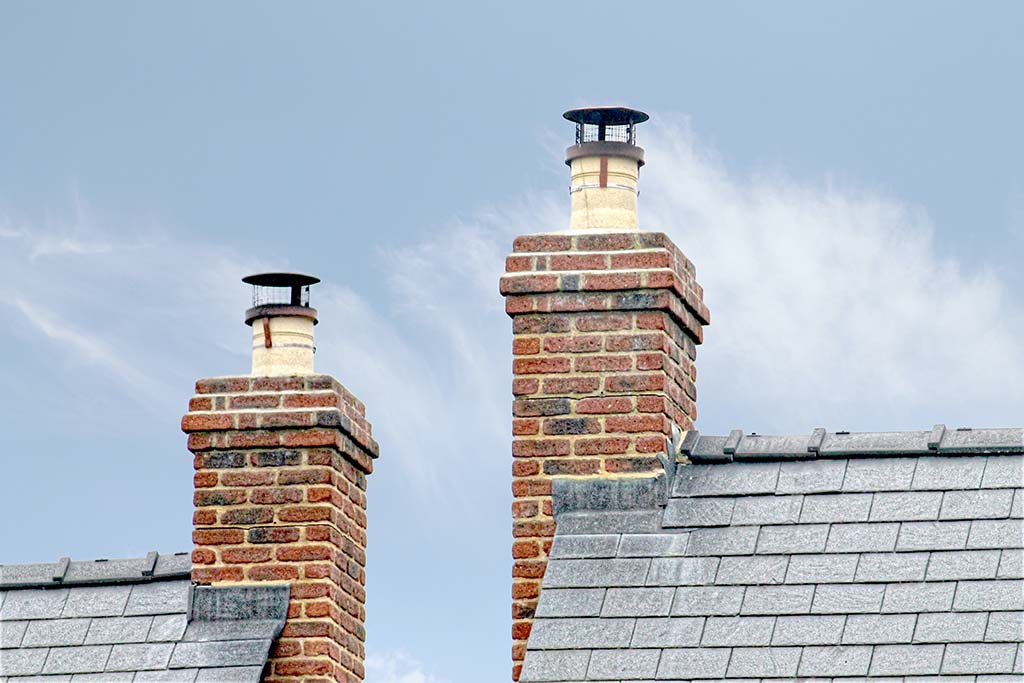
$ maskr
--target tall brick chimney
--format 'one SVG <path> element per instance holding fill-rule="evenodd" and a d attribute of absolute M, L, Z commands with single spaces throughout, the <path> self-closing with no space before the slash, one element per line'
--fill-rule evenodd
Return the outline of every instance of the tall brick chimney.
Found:
<path fill-rule="evenodd" d="M 253 374 L 200 379 L 181 424 L 195 461 L 193 580 L 196 584 L 233 584 L 269 581 L 290 583 L 289 617 L 264 672 L 264 681 L 325 681 L 362 682 L 364 675 L 365 608 L 366 482 L 378 452 L 362 403 L 331 376 L 313 373 L 313 329 L 318 312 L 309 306 L 309 285 L 319 281 L 308 276 L 277 273 L 246 277 L 254 287 L 254 305 L 246 312 L 246 322 L 253 327 Z"/>
<path fill-rule="evenodd" d="M 571 214 L 570 229 L 517 237 L 500 285 L 513 326 L 513 533 L 512 638 L 513 680 L 518 680 L 555 526 L 551 496 L 553 476 L 606 478 L 656 476 L 664 469 L 658 456 L 668 456 L 673 429 L 691 430 L 696 416 L 696 348 L 710 319 L 693 265 L 664 233 L 639 230 L 636 203 L 643 150 L 635 144 L 635 125 L 649 119 L 645 113 L 621 107 L 599 107 L 567 111 L 564 117 L 576 123 L 576 143 L 567 149 L 566 162 L 571 168 Z"/>

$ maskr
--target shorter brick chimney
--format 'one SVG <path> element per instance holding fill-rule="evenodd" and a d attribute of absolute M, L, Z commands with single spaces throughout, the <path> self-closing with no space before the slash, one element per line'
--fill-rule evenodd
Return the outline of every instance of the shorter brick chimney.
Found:
<path fill-rule="evenodd" d="M 264 681 L 329 681 L 362 682 L 364 675 L 365 608 L 366 484 L 378 451 L 362 403 L 331 376 L 312 373 L 314 309 L 309 308 L 308 287 L 319 280 L 306 276 L 267 274 L 244 279 L 256 288 L 287 287 L 287 298 L 274 302 L 272 293 L 257 291 L 245 321 L 254 327 L 253 374 L 199 380 L 182 423 L 195 466 L 193 581 L 201 586 L 271 581 L 291 584 L 291 598 L 287 622 L 264 672 Z"/>

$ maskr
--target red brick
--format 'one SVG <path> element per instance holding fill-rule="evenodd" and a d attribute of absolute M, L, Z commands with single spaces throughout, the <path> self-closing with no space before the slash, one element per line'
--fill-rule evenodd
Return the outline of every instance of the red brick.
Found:
<path fill-rule="evenodd" d="M 313 447 L 331 445 L 336 443 L 338 436 L 338 431 L 327 429 L 306 429 L 301 431 L 287 432 L 282 439 L 282 445 L 289 447 Z"/>
<path fill-rule="evenodd" d="M 528 518 L 536 516 L 540 510 L 537 501 L 514 501 L 512 504 L 512 514 L 514 518 Z"/>
<path fill-rule="evenodd" d="M 566 357 L 539 357 L 537 358 L 516 358 L 513 362 L 513 370 L 514 374 L 533 374 L 564 373 L 569 371 L 570 367 L 570 359 Z"/>
<path fill-rule="evenodd" d="M 538 557 L 540 553 L 539 546 L 535 541 L 514 541 L 512 549 L 512 555 L 514 559 Z"/>
<path fill-rule="evenodd" d="M 515 521 L 513 524 L 513 535 L 516 537 L 549 537 L 554 536 L 555 524 L 552 519 L 547 521 Z"/>
<path fill-rule="evenodd" d="M 604 380 L 606 390 L 613 392 L 641 392 L 658 391 L 663 389 L 665 385 L 666 379 L 663 374 L 653 373 L 648 374 L 630 375 L 623 375 L 608 377 Z"/>
<path fill-rule="evenodd" d="M 570 451 L 570 441 L 567 439 L 549 440 L 518 440 L 513 442 L 513 455 L 520 457 L 545 457 L 563 455 L 568 455 Z"/>
<path fill-rule="evenodd" d="M 189 411 L 209 411 L 213 410 L 213 402 L 211 398 L 207 397 L 192 397 L 189 402 Z"/>
<path fill-rule="evenodd" d="M 612 291 L 634 289 L 640 288 L 640 278 L 638 273 L 609 273 L 605 274 L 589 274 L 583 277 L 583 290 Z"/>
<path fill-rule="evenodd" d="M 332 664 L 328 661 L 316 659 L 307 660 L 290 658 L 282 661 L 278 661 L 274 662 L 274 674 L 284 676 L 308 676 L 312 675 L 329 676 L 332 672 Z"/>
<path fill-rule="evenodd" d="M 284 408 L 303 408 L 326 407 L 337 407 L 342 404 L 337 394 L 331 393 L 305 393 L 284 395 L 282 404 Z"/>
<path fill-rule="evenodd" d="M 671 255 L 666 251 L 656 251 L 658 252 L 623 253 L 611 254 L 611 269 L 637 269 L 666 268 L 671 267 Z"/>
<path fill-rule="evenodd" d="M 193 567 L 192 572 L 192 579 L 195 583 L 204 585 L 219 582 L 237 582 L 242 580 L 244 576 L 242 568 L 237 566 L 231 567 Z"/>
<path fill-rule="evenodd" d="M 252 391 L 279 392 L 301 390 L 304 385 L 303 379 L 298 377 L 261 377 L 252 379 Z"/>
<path fill-rule="evenodd" d="M 621 473 L 658 472 L 662 470 L 662 466 L 660 462 L 657 458 L 645 457 L 636 457 L 632 458 L 616 458 L 605 460 L 605 468 L 608 472 Z"/>
<path fill-rule="evenodd" d="M 576 329 L 582 332 L 607 331 L 629 329 L 632 327 L 632 320 L 631 316 L 623 314 L 592 314 L 579 316 L 575 321 L 575 325 Z"/>
<path fill-rule="evenodd" d="M 518 477 L 536 475 L 540 470 L 540 463 L 534 460 L 522 460 L 518 459 L 513 461 L 513 476 Z"/>
<path fill-rule="evenodd" d="M 275 447 L 279 445 L 281 440 L 280 436 L 276 433 L 264 431 L 254 431 L 252 432 L 238 432 L 229 434 L 227 440 L 227 445 L 231 448 L 242 448 L 240 449 L 267 447 Z"/>
<path fill-rule="evenodd" d="M 209 431 L 219 431 L 232 429 L 234 426 L 234 416 L 229 414 L 188 413 L 182 418 L 181 429 L 186 432 Z"/>
<path fill-rule="evenodd" d="M 255 581 L 278 580 L 293 580 L 299 578 L 299 573 L 297 568 L 292 565 L 284 565 L 276 564 L 268 565 L 264 564 L 246 568 L 246 578 Z"/>
<path fill-rule="evenodd" d="M 513 340 L 513 354 L 522 355 L 538 354 L 540 350 L 540 339 L 536 337 L 518 337 Z"/>
<path fill-rule="evenodd" d="M 549 235 L 540 234 L 536 235 L 525 235 L 516 238 L 513 244 L 513 252 L 538 252 L 565 251 L 571 248 L 571 237 L 560 235 Z"/>
<path fill-rule="evenodd" d="M 603 234 L 581 234 L 576 236 L 575 241 L 575 247 L 580 250 L 593 251 L 607 251 L 628 250 L 633 249 L 635 245 L 636 233 L 607 233 Z"/>
<path fill-rule="evenodd" d="M 631 439 L 623 437 L 602 437 L 598 438 L 579 439 L 574 442 L 574 451 L 576 455 L 586 455 L 617 454 L 627 452 L 632 443 Z"/>
<path fill-rule="evenodd" d="M 231 547 L 221 550 L 221 557 L 224 562 L 231 564 L 240 564 L 261 563 L 271 560 L 271 549 L 266 547 Z"/>
<path fill-rule="evenodd" d="M 569 458 L 565 459 L 553 459 L 545 460 L 543 464 L 543 470 L 545 475 L 555 476 L 562 475 L 591 475 L 599 472 L 601 464 L 599 460 L 595 460 L 579 458 Z"/>
<path fill-rule="evenodd" d="M 535 435 L 539 433 L 540 423 L 538 419 L 526 419 L 518 418 L 513 420 L 513 427 L 512 431 L 513 435 Z"/>
<path fill-rule="evenodd" d="M 665 400 L 664 396 L 652 395 L 636 397 L 638 412 L 663 412 L 665 409 Z"/>
<path fill-rule="evenodd" d="M 541 579 L 544 575 L 544 571 L 546 566 L 546 562 L 533 560 L 520 560 L 513 563 L 513 569 L 512 573 L 513 577 L 536 579 Z"/>
<path fill-rule="evenodd" d="M 291 506 L 283 508 L 278 511 L 278 520 L 286 522 L 330 521 L 331 516 L 331 508 L 323 505 L 317 506 Z"/>
<path fill-rule="evenodd" d="M 195 385 L 195 389 L 197 394 L 230 393 L 235 393 L 248 391 L 250 383 L 249 378 L 239 377 L 234 378 L 215 378 L 198 380 Z"/>
<path fill-rule="evenodd" d="M 539 389 L 540 385 L 540 380 L 536 378 L 514 378 L 512 387 L 514 395 L 527 395 L 536 393 Z"/>
<path fill-rule="evenodd" d="M 653 431 L 660 432 L 664 426 L 664 418 L 660 415 L 635 415 L 631 416 L 617 416 L 605 418 L 605 431 L 611 433 L 624 432 L 628 433 L 647 432 Z"/>
<path fill-rule="evenodd" d="M 563 353 L 567 352 L 576 353 L 583 353 L 600 351 L 603 343 L 603 337 L 599 335 L 588 335 L 584 336 L 571 336 L 547 337 L 544 341 L 544 350 L 549 353 Z"/>
<path fill-rule="evenodd" d="M 631 370 L 633 365 L 633 357 L 625 354 L 616 356 L 582 356 L 574 358 L 574 370 L 577 372 L 619 372 Z"/>
<path fill-rule="evenodd" d="M 271 408 L 279 407 L 280 402 L 280 396 L 276 394 L 252 394 L 250 395 L 234 396 L 230 397 L 229 402 L 230 408 L 235 409 Z"/>
<path fill-rule="evenodd" d="M 550 270 L 555 271 L 584 270 L 603 270 L 608 267 L 606 254 L 564 254 L 554 255 L 549 258 L 549 262 Z"/>
<path fill-rule="evenodd" d="M 657 453 L 666 451 L 666 444 L 664 436 L 642 436 L 637 438 L 636 447 L 637 452 L 644 453 Z"/>
<path fill-rule="evenodd" d="M 661 350 L 663 346 L 664 335 L 659 333 L 639 333 L 641 334 L 613 335 L 608 336 L 605 341 L 605 349 L 608 351 L 638 351 Z"/>
<path fill-rule="evenodd" d="M 193 474 L 194 483 L 194 487 L 199 488 L 207 488 L 216 486 L 218 482 L 218 473 L 215 471 L 200 471 Z"/>
<path fill-rule="evenodd" d="M 528 256 L 506 256 L 505 268 L 506 272 L 519 272 L 530 271 L 532 268 L 532 257 Z"/>
<path fill-rule="evenodd" d="M 596 391 L 600 388 L 600 379 L 596 377 L 551 377 L 543 379 L 543 389 L 545 393 L 552 394 L 579 394 L 588 393 Z"/>
<path fill-rule="evenodd" d="M 513 583 L 512 592 L 513 599 L 523 599 L 538 598 L 540 591 L 540 582 L 536 581 L 524 581 L 520 580 Z"/>
<path fill-rule="evenodd" d="M 543 479 L 517 479 L 512 482 L 512 489 L 513 495 L 517 497 L 528 496 L 551 496 L 552 482 L 548 477 Z"/>
<path fill-rule="evenodd" d="M 275 558 L 280 561 L 288 562 L 303 561 L 328 560 L 333 558 L 334 554 L 331 548 L 327 546 L 309 545 L 301 546 L 283 546 L 278 548 L 275 552 Z"/>
<path fill-rule="evenodd" d="M 195 529 L 192 533 L 193 542 L 197 545 L 215 545 L 238 544 L 243 543 L 245 535 L 243 530 L 239 529 Z"/>
<path fill-rule="evenodd" d="M 253 486 L 265 486 L 273 484 L 275 475 L 272 471 L 235 470 L 237 471 L 225 471 L 221 473 L 221 480 L 224 486 L 238 486 L 242 487 Z"/>
<path fill-rule="evenodd" d="M 631 398 L 625 397 L 597 397 L 582 399 L 576 403 L 574 409 L 576 413 L 583 414 L 603 414 L 628 413 L 633 410 L 633 402 Z"/>
<path fill-rule="evenodd" d="M 216 554 L 213 550 L 206 548 L 197 548 L 192 551 L 191 558 L 193 564 L 207 565 L 216 563 Z"/>
<path fill-rule="evenodd" d="M 532 626 L 532 622 L 528 621 L 521 621 L 513 624 L 512 629 L 512 638 L 519 640 L 527 640 L 531 631 Z"/>

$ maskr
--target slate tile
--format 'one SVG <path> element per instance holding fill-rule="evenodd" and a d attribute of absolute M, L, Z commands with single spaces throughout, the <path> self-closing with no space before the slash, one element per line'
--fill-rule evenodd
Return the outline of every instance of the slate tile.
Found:
<path fill-rule="evenodd" d="M 41 672 L 49 650 L 45 648 L 27 649 L 6 650 L 0 658 L 0 676 L 25 676 L 37 674 Z"/>
<path fill-rule="evenodd" d="M 86 646 L 51 648 L 43 670 L 43 674 L 59 674 L 90 673 L 103 671 L 111 649 L 110 645 L 99 645 L 95 646 Z"/>
<path fill-rule="evenodd" d="M 776 496 L 752 496 L 736 498 L 731 524 L 736 525 L 762 525 L 795 523 L 799 521 L 803 497 L 798 495 L 792 496 Z"/>
<path fill-rule="evenodd" d="M 871 614 L 851 615 L 847 618 L 842 640 L 843 644 L 877 644 L 908 643 L 912 642 L 917 615 L 911 614 L 891 614 L 887 615 Z"/>
<path fill-rule="evenodd" d="M 790 560 L 789 556 L 731 556 L 722 558 L 714 582 L 718 585 L 749 585 L 780 584 L 785 581 L 787 566 Z"/>
<path fill-rule="evenodd" d="M 844 493 L 842 494 L 812 495 L 805 497 L 800 515 L 800 523 L 824 523 L 867 522 L 872 503 L 872 494 L 862 494 Z"/>
<path fill-rule="evenodd" d="M 885 585 L 875 584 L 834 584 L 830 585 L 819 585 L 814 592 L 813 602 L 810 612 L 817 614 L 838 614 L 877 613 L 881 605 L 885 589 Z"/>
<path fill-rule="evenodd" d="M 939 490 L 976 489 L 981 485 L 982 477 L 985 466 L 985 458 L 965 456 L 956 456 L 950 457 L 935 456 L 920 458 L 911 487 L 912 490 Z"/>
<path fill-rule="evenodd" d="M 144 671 L 136 673 L 133 683 L 192 683 L 196 681 L 198 670 L 197 668 L 184 668 L 164 671 Z"/>
<path fill-rule="evenodd" d="M 145 643 L 143 644 L 124 644 L 114 645 L 107 663 L 106 670 L 111 671 L 131 671 L 165 669 L 167 665 L 174 647 L 173 643 Z"/>
<path fill-rule="evenodd" d="M 706 527 L 725 526 L 730 523 L 733 511 L 734 499 L 710 497 L 708 498 L 675 498 L 668 500 L 663 521 L 663 527 Z"/>
<path fill-rule="evenodd" d="M 944 645 L 935 645 L 880 645 L 875 648 L 869 673 L 873 675 L 898 675 L 896 676 L 938 674 L 941 667 Z"/>
<path fill-rule="evenodd" d="M 1017 646 L 1013 644 L 962 644 L 950 643 L 946 648 L 941 670 L 942 674 L 981 674 L 1012 673 Z"/>
<path fill-rule="evenodd" d="M 994 612 L 990 613 L 984 640 L 992 642 L 1019 642 L 1024 639 L 1024 612 L 1019 611 L 1015 612 Z"/>
<path fill-rule="evenodd" d="M 674 595 L 674 588 L 668 587 L 660 588 L 609 588 L 601 612 L 602 617 L 641 617 L 668 616 Z"/>
<path fill-rule="evenodd" d="M 908 522 L 901 524 L 897 541 L 896 548 L 899 551 L 942 550 L 959 550 L 965 547 L 971 522 L 958 521 L 956 522 Z"/>
<path fill-rule="evenodd" d="M 565 681 L 581 681 L 586 678 L 590 655 L 590 650 L 576 651 L 535 651 L 531 650 L 526 655 L 520 679 L 523 683 Z"/>
<path fill-rule="evenodd" d="M 737 648 L 733 650 L 728 669 L 727 675 L 734 678 L 743 677 L 791 677 L 796 674 L 801 652 L 801 648 L 761 647 L 759 648 Z"/>
<path fill-rule="evenodd" d="M 981 486 L 983 488 L 1024 488 L 1024 456 L 1018 455 L 1004 455 L 1000 456 L 987 456 Z"/>
<path fill-rule="evenodd" d="M 196 679 L 196 683 L 261 683 L 262 666 L 248 666 L 246 667 L 226 667 L 201 669 Z"/>
<path fill-rule="evenodd" d="M 805 614 L 810 611 L 811 603 L 814 593 L 814 586 L 786 586 L 756 586 L 747 588 L 741 610 L 742 614 L 778 615 L 791 614 Z"/>
<path fill-rule="evenodd" d="M 706 622 L 701 640 L 701 646 L 708 647 L 762 646 L 770 643 L 775 621 L 774 617 L 731 616 L 727 617 L 708 617 Z"/>
<path fill-rule="evenodd" d="M 940 612 L 938 613 L 923 613 L 918 616 L 914 637 L 914 643 L 979 642 L 983 641 L 987 622 L 989 617 L 988 613 L 966 613 Z"/>
<path fill-rule="evenodd" d="M 705 617 L 672 617 L 670 618 L 643 618 L 637 619 L 631 642 L 631 647 L 638 648 L 664 648 L 695 647 L 699 644 L 705 621 Z"/>
<path fill-rule="evenodd" d="M 100 673 L 75 674 L 70 677 L 71 683 L 130 683 L 134 679 L 135 672 L 120 672 L 120 673 L 106 672 Z"/>
<path fill-rule="evenodd" d="M 914 458 L 888 458 L 874 458 L 852 459 L 848 461 L 847 469 L 842 491 L 851 492 L 905 491 L 910 488 L 918 459 Z"/>
<path fill-rule="evenodd" d="M 672 534 L 652 534 L 622 535 L 618 550 L 617 557 L 671 557 L 684 555 L 689 538 L 689 533 L 674 533 Z"/>
<path fill-rule="evenodd" d="M 15 648 L 19 647 L 21 643 L 29 622 L 27 621 L 5 621 L 0 623 L 0 649 Z"/>
<path fill-rule="evenodd" d="M 970 533 L 967 540 L 966 547 L 971 549 L 984 548 L 1021 548 L 1024 543 L 1024 520 L 1018 519 L 1009 519 L 1005 520 L 977 520 L 970 523 Z"/>
<path fill-rule="evenodd" d="M 699 529 L 691 533 L 686 552 L 688 556 L 711 556 L 744 555 L 753 554 L 758 534 L 758 527 L 721 527 Z"/>
<path fill-rule="evenodd" d="M 776 623 L 771 642 L 775 645 L 789 646 L 838 644 L 841 638 L 846 617 L 841 615 L 815 615 L 813 616 L 780 616 L 776 618 Z"/>
<path fill-rule="evenodd" d="M 1010 517 L 1015 518 L 1024 518 L 1024 489 L 1015 489 L 1013 501 L 1011 507 Z"/>
<path fill-rule="evenodd" d="M 529 644 L 530 649 L 546 650 L 555 649 L 572 650 L 606 648 L 623 648 L 629 646 L 635 623 L 635 619 L 582 618 L 563 618 L 559 619 L 535 619 L 530 635 Z"/>
<path fill-rule="evenodd" d="M 270 640 L 245 640 L 243 641 L 196 642 L 180 642 L 175 645 L 169 664 L 169 668 L 177 668 L 256 665 L 264 664 L 269 651 Z"/>
<path fill-rule="evenodd" d="M 610 558 L 616 555 L 619 540 L 620 536 L 612 534 L 592 535 L 569 535 L 557 534 L 554 539 L 549 557 L 553 559 L 604 558 Z"/>
<path fill-rule="evenodd" d="M 598 587 L 621 586 L 643 586 L 652 560 L 638 559 L 556 560 L 549 562 L 543 583 L 544 587 Z"/>
<path fill-rule="evenodd" d="M 833 676 L 838 677 L 863 676 L 867 674 L 872 650 L 871 646 L 811 646 L 804 648 L 797 675 L 804 676 Z"/>
<path fill-rule="evenodd" d="M 870 516 L 870 521 L 932 521 L 938 519 L 943 493 L 937 491 L 901 492 L 881 492 L 874 495 Z"/>
<path fill-rule="evenodd" d="M 1002 550 L 997 577 L 1001 579 L 1008 578 L 1024 578 L 1024 550 L 1012 549 Z"/>
<path fill-rule="evenodd" d="M 765 463 L 746 463 L 699 465 L 691 465 L 679 468 L 676 474 L 672 493 L 673 497 L 686 496 L 717 496 L 728 495 L 737 496 L 775 493 L 779 470 L 779 463 L 767 462 Z"/>
<path fill-rule="evenodd" d="M 825 549 L 829 552 L 843 553 L 856 552 L 879 552 L 890 551 L 895 548 L 900 525 L 895 523 L 856 523 L 852 524 L 833 524 L 828 534 L 828 541 Z"/>
<path fill-rule="evenodd" d="M 688 557 L 686 558 L 653 558 L 646 582 L 648 586 L 671 586 L 704 585 L 714 583 L 719 558 L 703 557 L 696 558 Z"/>
<path fill-rule="evenodd" d="M 160 615 L 153 618 L 153 623 L 146 639 L 151 642 L 175 642 L 180 640 L 185 631 L 187 623 L 186 615 L 182 614 L 175 614 L 171 615 Z"/>
<path fill-rule="evenodd" d="M 698 649 L 681 648 L 663 650 L 659 667 L 656 675 L 658 679 L 671 679 L 675 680 L 692 679 L 723 679 L 726 674 L 730 653 L 730 649 Z"/>
<path fill-rule="evenodd" d="M 673 616 L 733 615 L 739 613 L 745 591 L 744 587 L 681 587 L 676 590 L 671 612 Z"/>
<path fill-rule="evenodd" d="M 858 562 L 858 555 L 852 554 L 808 554 L 806 555 L 794 555 L 789 560 L 785 581 L 792 584 L 835 583 L 848 583 L 853 581 Z"/>
<path fill-rule="evenodd" d="M 280 621 L 276 619 L 240 619 L 238 620 L 194 620 L 188 626 L 181 640 L 186 641 L 212 641 L 273 639 L 282 627 Z"/>
<path fill-rule="evenodd" d="M 0 611 L 0 620 L 41 619 L 59 618 L 67 598 L 68 589 L 27 589 L 6 592 L 6 598 Z"/>
<path fill-rule="evenodd" d="M 124 612 L 125 616 L 178 613 L 186 613 L 188 605 L 188 581 L 162 581 L 148 584 L 138 584 L 133 586 Z"/>
<path fill-rule="evenodd" d="M 144 642 L 149 632 L 153 619 L 152 617 L 107 617 L 92 619 L 85 640 L 85 644 L 106 644 L 121 643 Z"/>
<path fill-rule="evenodd" d="M 931 581 L 942 580 L 973 579 L 990 579 L 995 578 L 1000 558 L 1000 550 L 983 550 L 981 551 L 963 551 L 933 552 L 928 564 L 927 579 Z"/>
<path fill-rule="evenodd" d="M 885 597 L 882 606 L 882 613 L 905 613 L 929 611 L 946 611 L 950 609 L 956 589 L 956 584 L 952 582 L 946 583 L 915 583 L 887 584 L 885 592 Z"/>
<path fill-rule="evenodd" d="M 659 509 L 643 510 L 610 510 L 565 513 L 558 515 L 558 533 L 566 535 L 645 533 L 653 533 L 660 530 L 663 511 Z"/>
<path fill-rule="evenodd" d="M 803 494 L 841 492 L 846 468 L 847 460 L 814 460 L 812 461 L 786 462 L 781 464 L 776 493 L 781 494 L 791 494 L 798 493 Z"/>
<path fill-rule="evenodd" d="M 132 588 L 130 585 L 115 585 L 111 586 L 88 586 L 72 588 L 62 613 L 62 617 L 84 617 L 117 616 L 122 614 Z"/>
<path fill-rule="evenodd" d="M 829 524 L 800 524 L 796 525 L 762 527 L 757 542 L 757 554 L 763 554 L 820 553 L 824 551 L 829 532 Z"/>
<path fill-rule="evenodd" d="M 990 490 L 949 491 L 944 494 L 939 519 L 948 520 L 993 519 L 1009 517 L 1014 491 L 1009 489 Z"/>
<path fill-rule="evenodd" d="M 952 604 L 955 611 L 995 611 L 999 610 L 1012 611 L 1024 609 L 1024 582 L 1017 580 L 997 580 L 993 581 L 961 581 L 956 586 L 956 594 Z"/>
<path fill-rule="evenodd" d="M 641 678 L 652 679 L 656 673 L 661 652 L 657 650 L 594 650 L 591 655 L 587 676 L 591 680 L 618 680 L 632 678 Z"/>
<path fill-rule="evenodd" d="M 865 583 L 874 582 L 890 582 L 923 581 L 925 577 L 926 568 L 929 564 L 929 553 L 893 553 L 870 553 L 861 555 L 856 574 L 856 581 Z"/>
<path fill-rule="evenodd" d="M 22 647 L 70 646 L 83 644 L 89 625 L 90 619 L 57 619 L 55 620 L 39 620 L 30 622 L 22 643 Z"/>
<path fill-rule="evenodd" d="M 546 588 L 543 592 L 543 599 L 538 603 L 536 617 L 594 617 L 599 616 L 602 606 L 606 589 L 602 588 L 562 589 Z"/>

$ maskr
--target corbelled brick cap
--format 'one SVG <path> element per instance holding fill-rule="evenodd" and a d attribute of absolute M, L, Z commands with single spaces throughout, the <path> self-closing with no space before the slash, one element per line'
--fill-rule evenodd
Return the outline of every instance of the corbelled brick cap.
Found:
<path fill-rule="evenodd" d="M 201 585 L 284 580 L 292 584 L 287 623 L 272 652 L 265 681 L 363 681 L 364 671 L 365 612 L 366 478 L 379 451 L 361 403 L 331 376 L 316 375 L 301 377 L 229 377 L 200 380 L 181 425 L 195 458 L 193 581 Z"/>
<path fill-rule="evenodd" d="M 665 234 L 656 232 L 576 232 L 521 236 L 516 239 L 501 282 L 507 312 L 513 320 L 513 414 L 513 628 L 513 679 L 517 679 L 536 607 L 555 525 L 552 515 L 551 480 L 555 475 L 615 477 L 657 476 L 674 427 L 682 431 L 690 430 L 696 417 L 695 355 L 710 317 L 692 264 Z"/>

